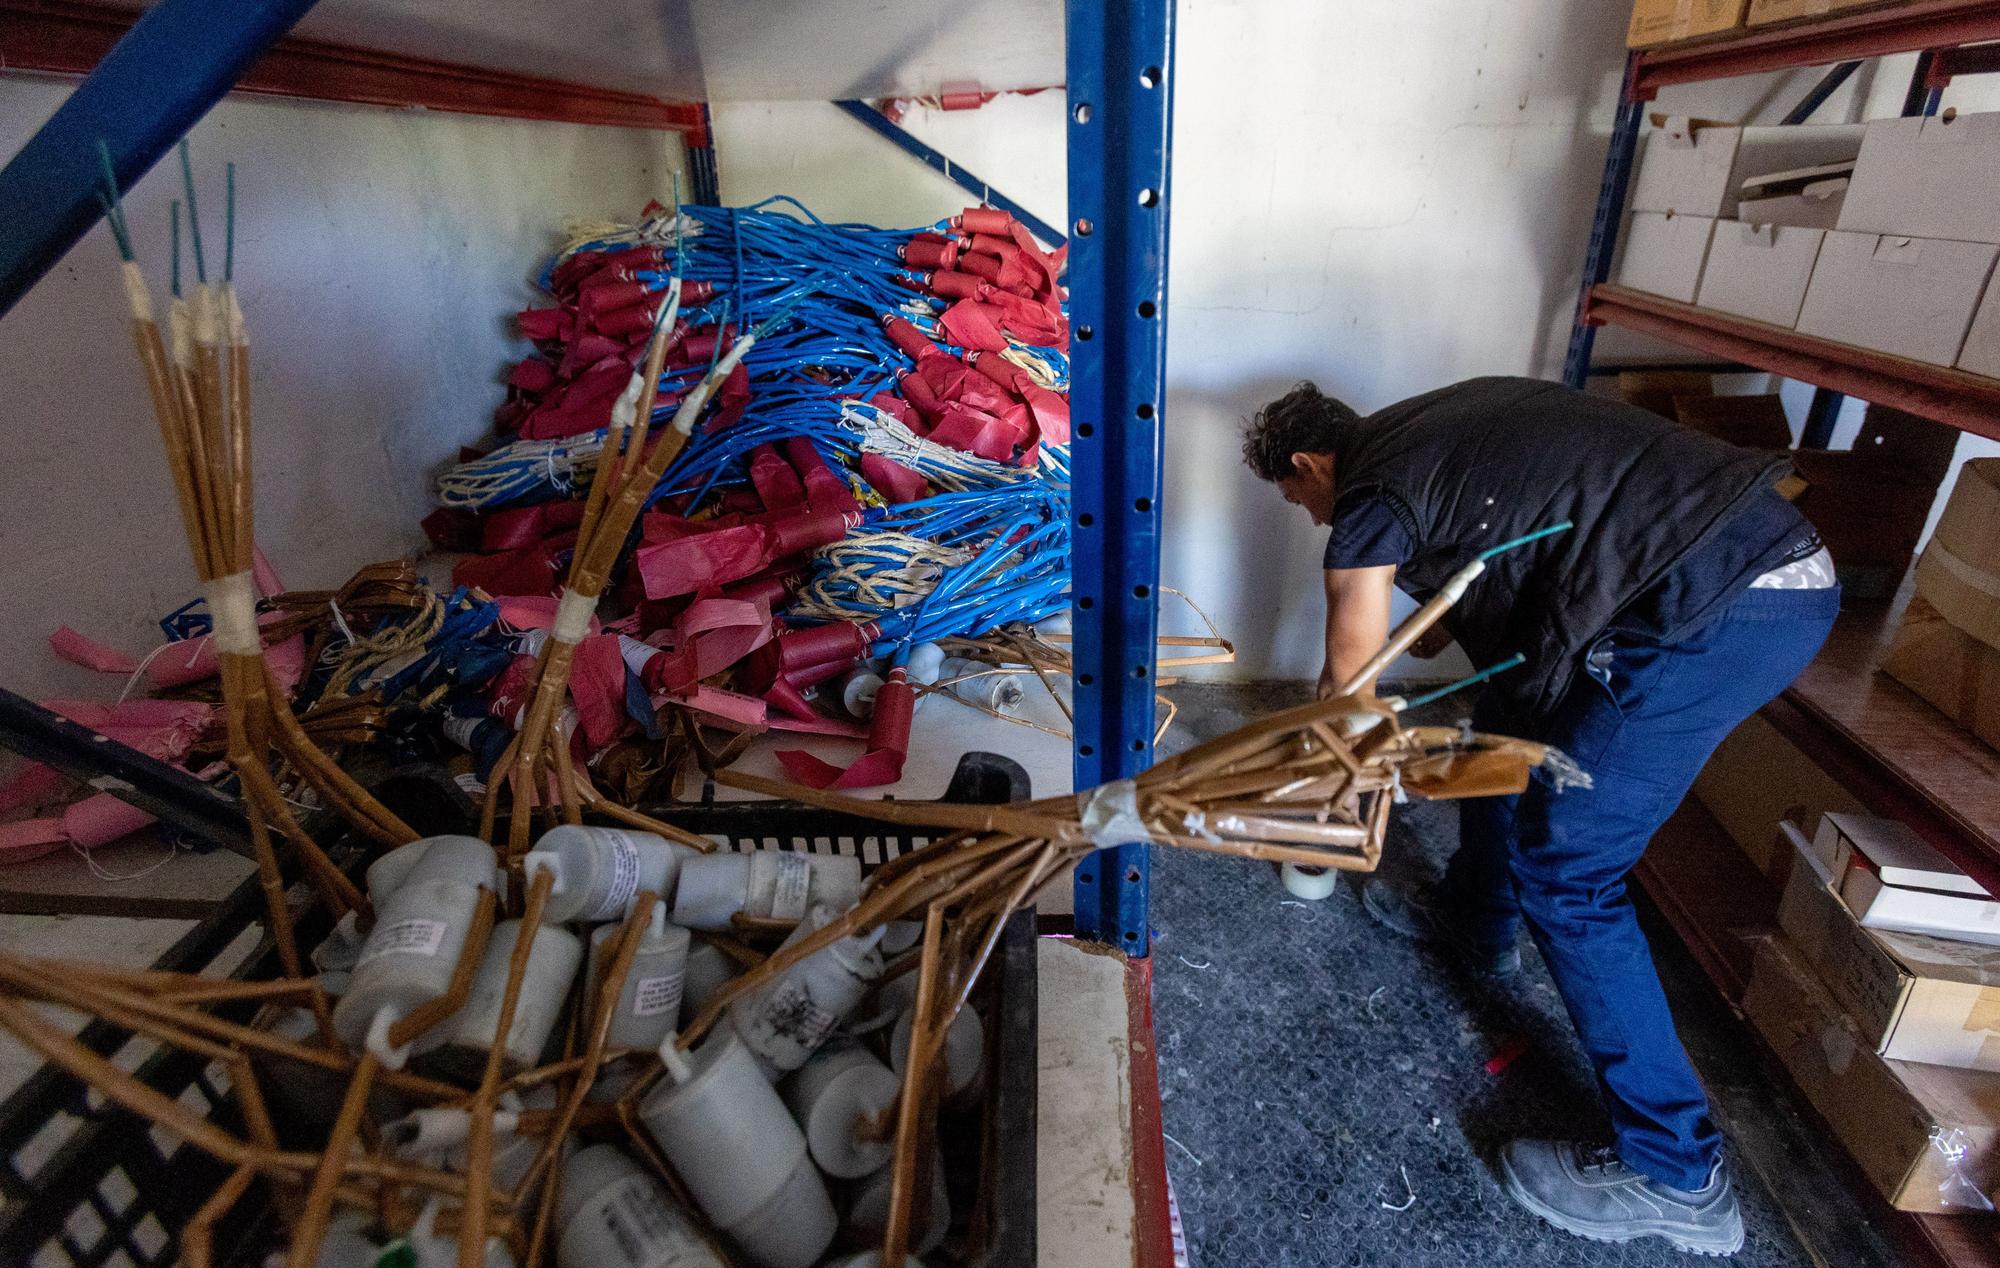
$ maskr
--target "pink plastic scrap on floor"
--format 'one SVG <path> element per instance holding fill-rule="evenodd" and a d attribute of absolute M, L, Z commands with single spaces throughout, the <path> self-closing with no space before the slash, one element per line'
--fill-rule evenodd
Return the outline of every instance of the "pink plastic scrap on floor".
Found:
<path fill-rule="evenodd" d="M 1497 1076 L 1503 1072 L 1530 1049 L 1531 1044 L 1525 1037 L 1515 1036 L 1505 1041 L 1484 1064 L 1484 1070 L 1488 1075 Z"/>
<path fill-rule="evenodd" d="M 59 657 L 70 663 L 101 673 L 131 674 L 137 671 L 139 663 L 136 659 L 118 650 L 79 633 L 66 625 L 62 625 L 48 637 L 50 649 Z"/>

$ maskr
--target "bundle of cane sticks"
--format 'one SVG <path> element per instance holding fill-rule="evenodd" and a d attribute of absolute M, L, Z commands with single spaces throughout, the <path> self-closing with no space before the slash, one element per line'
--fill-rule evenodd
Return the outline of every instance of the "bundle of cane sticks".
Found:
<path fill-rule="evenodd" d="M 635 1155 L 675 1192 L 682 1187 L 639 1120 L 639 1104 L 665 1071 L 659 1054 L 614 1053 L 607 1044 L 616 1006 L 662 893 L 639 892 L 609 945 L 559 1060 L 507 1075 L 501 1057 L 522 993 L 533 936 L 516 937 L 490 1049 L 474 1087 L 414 1075 L 383 1056 L 452 1018 L 464 1004 L 502 908 L 536 929 L 553 888 L 546 870 L 526 882 L 519 864 L 535 821 L 598 814 L 706 849 L 710 841 L 602 798 L 572 762 L 559 719 L 570 651 L 583 634 L 620 542 L 716 385 L 759 332 L 746 335 L 687 400 L 666 433 L 651 437 L 638 407 L 674 328 L 671 296 L 633 388 L 622 398 L 593 481 L 573 567 L 526 723 L 510 756 L 505 879 L 484 885 L 447 988 L 353 1052 L 334 1034 L 321 981 L 307 974 L 286 903 L 272 825 L 289 844 L 330 916 L 367 926 L 368 903 L 290 814 L 275 771 L 311 788 L 364 838 L 395 846 L 413 835 L 312 744 L 265 673 L 251 589 L 248 338 L 227 265 L 220 289 L 207 288 L 197 251 L 197 288 L 174 308 L 174 356 L 167 356 L 113 189 L 106 205 L 120 243 L 137 344 L 223 657 L 231 761 L 241 777 L 281 977 L 266 981 L 89 966 L 0 954 L 0 1024 L 45 1059 L 229 1166 L 229 1177 L 181 1233 L 185 1263 L 208 1268 L 217 1222 L 263 1180 L 288 1231 L 290 1268 L 314 1265 L 336 1209 L 357 1209 L 391 1230 L 409 1230 L 427 1204 L 449 1204 L 461 1268 L 479 1268 L 497 1237 L 529 1268 L 543 1263 L 551 1245 L 562 1145 L 576 1129 L 622 1132 Z M 1483 556 L 1405 622 L 1334 698 L 1277 714 L 1096 790 L 1007 806 L 861 801 L 725 771 L 717 779 L 756 792 L 947 835 L 874 871 L 853 908 L 767 958 L 743 951 L 749 970 L 713 995 L 671 1042 L 689 1051 L 723 1023 L 732 1003 L 845 936 L 920 917 L 922 941 L 887 970 L 916 976 L 909 1057 L 893 1112 L 892 1184 L 882 1262 L 904 1263 L 938 1109 L 943 1038 L 979 983 L 1008 917 L 1097 847 L 1140 841 L 1269 861 L 1366 871 L 1379 860 L 1391 803 L 1404 794 L 1439 798 L 1519 792 L 1537 764 L 1570 774 L 1560 754 L 1527 742 L 1435 727 L 1405 727 L 1370 687 L 1385 665 L 1442 616 L 1484 565 Z M 192 1112 L 93 1051 L 46 1018 L 42 1005 L 61 1005 L 226 1066 L 241 1113 L 240 1133 Z M 410 1106 L 464 1115 L 467 1142 L 462 1170 L 420 1165 L 396 1154 L 368 1113 L 378 1086 Z M 339 1109 L 320 1149 L 283 1148 L 263 1092 L 279 1063 L 346 1081 Z M 532 1163 L 510 1189 L 494 1183 L 494 1112 L 507 1093 L 555 1088 L 554 1108 L 518 1113 L 514 1133 L 538 1142 Z M 640 1061 L 638 1077 L 609 1105 L 585 1100 L 612 1057 Z M 304 1038 L 287 1038 L 268 1024 L 275 1009 L 308 1008 L 316 1024 Z M 499 781 L 485 804 L 483 837 L 498 843 Z M 249 1005 L 265 1010 L 257 1022 L 234 1020 Z"/>

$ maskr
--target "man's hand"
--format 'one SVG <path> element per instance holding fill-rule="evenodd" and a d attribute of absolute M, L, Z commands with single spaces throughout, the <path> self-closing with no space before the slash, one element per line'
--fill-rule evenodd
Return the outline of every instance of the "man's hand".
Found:
<path fill-rule="evenodd" d="M 1409 650 L 1410 654 L 1418 658 L 1428 660 L 1442 653 L 1453 642 L 1452 635 L 1440 624 L 1434 624 L 1418 637 Z"/>
<path fill-rule="evenodd" d="M 1323 701 L 1330 699 L 1338 685 L 1331 675 L 1331 668 L 1324 668 L 1319 676 L 1316 687 L 1316 700 Z"/>

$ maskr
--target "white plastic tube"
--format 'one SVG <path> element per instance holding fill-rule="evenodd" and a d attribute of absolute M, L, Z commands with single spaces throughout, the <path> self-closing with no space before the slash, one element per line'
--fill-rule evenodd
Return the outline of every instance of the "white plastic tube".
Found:
<path fill-rule="evenodd" d="M 767 1069 L 775 1073 L 799 1069 L 835 1028 L 859 1004 L 884 967 L 876 947 L 882 932 L 878 927 L 863 934 L 843 938 L 798 962 L 779 976 L 739 997 L 729 1008 L 731 1025 Z M 781 946 L 791 947 L 838 918 L 831 907 L 816 906 Z"/>
<path fill-rule="evenodd" d="M 809 1158 L 805 1138 L 748 1048 L 735 1033 L 720 1029 L 692 1054 L 679 1054 L 668 1040 L 660 1051 L 669 1075 L 640 1105 L 641 1119 L 701 1210 L 761 1268 L 808 1268 L 826 1251 L 836 1231 L 836 1218 L 825 1188 Z"/>
<path fill-rule="evenodd" d="M 983 1067 L 985 1042 L 984 1025 L 977 1012 L 969 1004 L 960 1010 L 946 1033 L 943 1056 L 946 1095 L 952 1097 L 963 1095 L 977 1084 Z M 906 1010 L 897 1021 L 890 1043 L 891 1064 L 899 1077 L 906 1069 L 913 1026 L 913 1014 Z"/>
<path fill-rule="evenodd" d="M 879 1245 L 886 1230 L 891 1188 L 891 1166 L 886 1166 L 857 1183 L 851 1195 L 843 1230 L 854 1243 Z M 909 1252 L 914 1255 L 928 1255 L 941 1244 L 949 1230 L 951 1215 L 942 1160 L 933 1147 L 933 1164 L 930 1186 L 917 1194 L 910 1233 Z"/>
<path fill-rule="evenodd" d="M 688 950 L 682 996 L 681 1018 L 683 1026 L 701 1011 L 718 990 L 744 972 L 743 966 L 712 942 L 693 941 Z"/>
<path fill-rule="evenodd" d="M 861 887 L 861 863 L 856 856 L 814 854 L 790 851 L 762 850 L 746 853 L 703 854 L 682 863 L 671 920 L 682 927 L 717 932 L 730 930 L 732 918 L 740 913 L 755 917 L 794 921 L 801 920 L 812 905 L 821 904 L 844 910 L 858 901 Z"/>
<path fill-rule="evenodd" d="M 690 1218 L 663 1186 L 614 1145 L 597 1145 L 577 1151 L 564 1165 L 556 1213 L 558 1268 L 724 1268 L 724 1261 L 704 1239 Z"/>
<path fill-rule="evenodd" d="M 857 1179 L 885 1166 L 893 1152 L 893 1140 L 863 1137 L 863 1123 L 885 1111 L 897 1098 L 901 1081 L 869 1051 L 853 1040 L 837 1039 L 825 1045 L 779 1088 L 782 1096 L 804 1132 L 812 1158 L 823 1172 L 836 1178 Z"/>
<path fill-rule="evenodd" d="M 687 930 L 666 922 L 664 906 L 654 906 L 650 925 L 643 933 L 613 1011 L 607 1041 L 611 1049 L 637 1049 L 652 1051 L 678 1026 L 691 937 Z M 608 967 L 622 924 L 604 924 L 591 933 L 588 999 L 596 1000 L 603 973 Z"/>
<path fill-rule="evenodd" d="M 458 1261 L 458 1238 L 456 1233 L 442 1234 L 435 1230 L 437 1217 L 445 1205 L 442 1199 L 432 1198 L 424 1206 L 415 1225 L 405 1239 L 412 1252 L 417 1268 L 456 1268 Z M 515 1268 L 516 1262 L 504 1239 L 496 1236 L 488 1238 L 484 1260 L 485 1268 Z"/>
<path fill-rule="evenodd" d="M 524 874 L 530 881 L 539 870 L 551 872 L 556 883 L 542 914 L 546 923 L 597 922 L 620 919 L 630 910 L 640 889 L 665 897 L 673 894 L 683 861 L 702 852 L 654 834 L 619 828 L 563 825 L 546 832 L 523 861 Z"/>
<path fill-rule="evenodd" d="M 539 1062 L 563 1011 L 583 957 L 582 942 L 571 932 L 547 924 L 535 928 L 505 1045 L 502 1068 L 510 1074 Z M 498 1031 L 506 980 L 524 924 L 518 919 L 496 923 L 464 1006 L 444 1025 L 450 1032 L 448 1047 L 453 1051 L 455 1072 L 476 1079 Z"/>
<path fill-rule="evenodd" d="M 496 861 L 491 847 L 474 837 L 450 836 L 431 839 L 414 867 L 377 910 L 377 920 L 357 961 L 349 987 L 334 1008 L 333 1021 L 340 1038 L 351 1047 L 362 1048 L 379 1014 L 399 1018 L 446 992 L 471 926 L 481 889 L 492 886 Z M 428 1051 L 444 1043 L 451 1033 L 449 1025 L 433 1026 L 413 1040 L 412 1051 Z"/>

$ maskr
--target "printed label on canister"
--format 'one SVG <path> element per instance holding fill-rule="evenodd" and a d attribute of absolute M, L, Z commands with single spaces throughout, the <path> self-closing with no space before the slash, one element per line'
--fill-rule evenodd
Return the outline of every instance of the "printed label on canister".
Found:
<path fill-rule="evenodd" d="M 773 1040 L 783 1041 L 809 1051 L 819 1046 L 838 1022 L 838 1016 L 815 1001 L 807 987 L 797 981 L 780 981 L 763 1002 L 744 1037 L 751 1047 L 768 1055 Z"/>
<path fill-rule="evenodd" d="M 759 851 L 753 854 L 750 889 L 754 906 L 762 905 L 756 897 L 769 892 L 769 912 L 763 913 L 774 919 L 795 921 L 803 918 L 806 912 L 811 878 L 811 868 L 808 859 L 800 854 L 769 851 Z"/>
<path fill-rule="evenodd" d="M 617 1244 L 627 1264 L 672 1263 L 684 1255 L 700 1251 L 704 1246 L 688 1222 L 678 1211 L 667 1205 L 648 1183 L 628 1183 L 620 1188 L 599 1210 L 604 1229 Z"/>
<path fill-rule="evenodd" d="M 380 957 L 393 954 L 432 956 L 437 954 L 442 944 L 447 927 L 446 922 L 422 918 L 410 918 L 378 927 L 371 932 L 363 953 L 356 962 L 356 969 Z"/>
<path fill-rule="evenodd" d="M 638 979 L 635 985 L 632 1015 L 640 1017 L 653 1016 L 678 1008 L 682 992 L 683 974 L 676 974 Z"/>
<path fill-rule="evenodd" d="M 603 899 L 583 914 L 582 919 L 591 922 L 611 920 L 622 915 L 636 893 L 639 877 L 639 849 L 628 833 L 611 829 L 598 829 L 609 837 L 612 848 L 612 876 Z"/>

